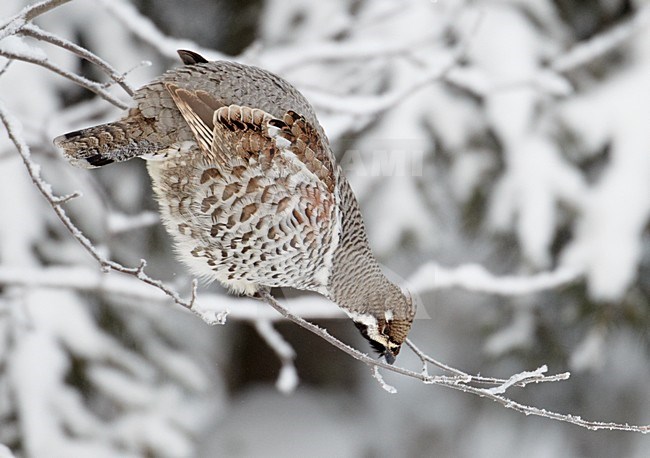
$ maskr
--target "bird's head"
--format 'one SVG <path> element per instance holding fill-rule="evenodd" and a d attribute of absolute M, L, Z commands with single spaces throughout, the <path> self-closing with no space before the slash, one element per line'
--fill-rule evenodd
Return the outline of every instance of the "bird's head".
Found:
<path fill-rule="evenodd" d="M 382 300 L 384 306 L 380 308 L 376 307 L 370 307 L 368 313 L 358 313 L 352 314 L 352 319 L 364 338 L 368 340 L 372 347 L 379 355 L 384 357 L 388 364 L 393 364 L 411 328 L 415 312 L 415 308 L 410 294 L 406 291 L 401 291 L 396 287 L 397 292 Z"/>

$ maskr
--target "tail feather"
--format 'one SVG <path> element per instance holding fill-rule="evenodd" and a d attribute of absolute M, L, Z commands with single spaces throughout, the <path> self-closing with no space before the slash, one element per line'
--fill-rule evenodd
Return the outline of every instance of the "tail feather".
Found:
<path fill-rule="evenodd" d="M 127 118 L 127 119 L 67 133 L 55 138 L 53 144 L 63 150 L 64 155 L 72 165 L 84 168 L 97 168 L 115 162 L 125 161 L 141 155 L 153 153 L 160 148 L 148 139 L 143 138 L 142 131 Z"/>

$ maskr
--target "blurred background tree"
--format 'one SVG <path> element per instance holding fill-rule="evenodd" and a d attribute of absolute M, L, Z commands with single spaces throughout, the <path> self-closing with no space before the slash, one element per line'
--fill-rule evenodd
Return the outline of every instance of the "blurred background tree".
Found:
<path fill-rule="evenodd" d="M 644 0 L 555 1 L 345 0 L 98 1 L 72 1 L 36 19 L 40 27 L 88 48 L 118 68 L 136 88 L 177 63 L 175 48 L 199 49 L 211 58 L 230 58 L 266 68 L 293 82 L 313 104 L 361 202 L 372 245 L 387 269 L 417 294 L 421 309 L 411 337 L 428 353 L 465 370 L 502 377 L 546 363 L 554 371 L 572 370 L 571 381 L 517 392 L 516 400 L 590 418 L 648 424 L 650 292 L 650 115 L 650 5 Z M 300 386 L 288 397 L 273 387 L 281 364 L 259 330 L 259 321 L 273 316 L 273 311 L 231 318 L 225 327 L 214 328 L 158 299 L 148 301 L 132 283 L 89 282 L 98 266 L 67 233 L 34 188 L 6 134 L 0 140 L 0 441 L 21 456 L 477 456 L 647 456 L 648 438 L 619 432 L 595 433 L 542 419 L 525 418 L 490 403 L 386 375 L 400 393 L 390 396 L 375 385 L 366 368 L 293 324 L 279 323 L 275 326 L 295 349 Z M 23 133 L 44 176 L 61 195 L 79 189 L 85 195 L 65 205 L 70 216 L 106 255 L 128 266 L 148 260 L 147 273 L 186 289 L 189 281 L 157 219 L 144 164 L 139 160 L 88 172 L 71 168 L 50 145 L 54 135 L 114 118 L 119 110 L 73 83 L 37 66 L 0 58 L 0 101 L 23 123 Z M 65 69 L 95 80 L 108 81 L 95 67 L 63 50 L 22 37 L 0 35 L 0 57 L 14 53 L 48 59 Z M 321 320 L 332 313 L 321 304 L 308 313 L 333 333 L 365 349 L 349 320 Z M 234 310 L 240 304 L 214 285 L 201 288 Z M 0 17 L 9 18 L 28 3 L 22 0 L 4 0 Z M 417 358 L 403 353 L 399 364 L 417 368 Z M 296 304 L 303 298 L 286 291 Z"/>

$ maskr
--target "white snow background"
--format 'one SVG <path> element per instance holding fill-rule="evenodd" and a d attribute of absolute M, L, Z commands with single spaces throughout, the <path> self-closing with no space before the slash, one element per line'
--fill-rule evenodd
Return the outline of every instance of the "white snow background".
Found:
<path fill-rule="evenodd" d="M 167 1 L 74 0 L 36 19 L 40 28 L 85 46 L 126 75 L 131 86 L 138 87 L 178 63 L 175 48 L 196 49 L 210 58 L 228 58 L 267 68 L 294 83 L 311 101 L 361 203 L 373 248 L 388 272 L 414 292 L 421 307 L 411 337 L 427 353 L 465 371 L 503 378 L 547 363 L 551 372 L 572 371 L 571 380 L 512 391 L 517 401 L 591 419 L 650 424 L 650 2 L 643 0 L 552 1 L 370 0 L 217 0 Z M 63 227 L 31 181 L 5 130 L 0 128 L 0 445 L 0 457 L 227 457 L 350 456 L 647 457 L 650 437 L 626 432 L 592 432 L 551 420 L 524 416 L 483 399 L 385 374 L 398 394 L 384 392 L 367 368 L 293 325 L 282 323 L 271 307 L 229 297 L 216 284 L 198 288 L 208 310 L 229 309 L 227 325 L 211 327 L 135 279 L 104 273 Z M 58 134 L 117 118 L 121 111 L 55 73 L 27 62 L 13 62 L 0 75 L 0 103 L 18 119 L 34 160 L 58 196 L 78 190 L 84 195 L 64 205 L 71 218 L 105 255 L 131 267 L 147 259 L 147 273 L 189 294 L 190 277 L 175 259 L 169 239 L 160 226 L 143 162 L 138 160 L 90 171 L 72 168 L 50 142 Z M 0 55 L 15 53 L 102 81 L 107 77 L 63 49 L 9 33 L 0 37 Z M 324 300 L 288 294 L 293 308 L 364 351 L 369 350 L 352 325 Z M 22 0 L 0 2 L 0 25 L 30 3 Z M 398 364 L 417 369 L 419 361 L 404 348 Z M 129 98 L 116 86 L 109 92 L 127 104 Z"/>

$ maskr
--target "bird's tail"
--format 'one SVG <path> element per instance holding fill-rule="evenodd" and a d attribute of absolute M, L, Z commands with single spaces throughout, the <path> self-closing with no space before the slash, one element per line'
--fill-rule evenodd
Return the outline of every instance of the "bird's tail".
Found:
<path fill-rule="evenodd" d="M 64 155 L 72 165 L 85 168 L 97 168 L 115 162 L 125 161 L 144 154 L 154 153 L 160 148 L 142 135 L 142 127 L 129 118 L 115 122 L 96 126 L 67 133 L 55 138 L 53 143 L 63 150 Z"/>

